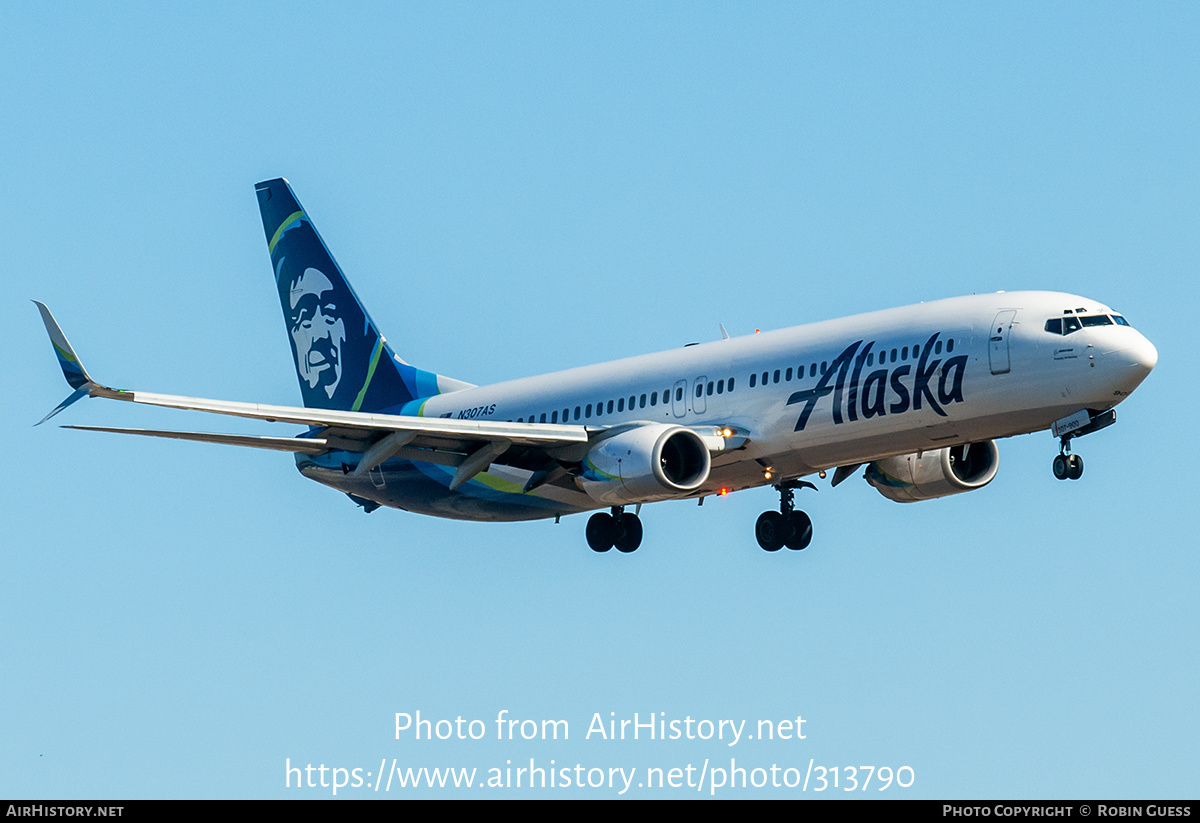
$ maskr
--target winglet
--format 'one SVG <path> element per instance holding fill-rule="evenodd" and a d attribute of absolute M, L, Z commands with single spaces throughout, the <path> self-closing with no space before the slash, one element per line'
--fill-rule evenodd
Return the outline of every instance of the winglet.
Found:
<path fill-rule="evenodd" d="M 37 300 L 33 301 L 39 310 L 65 378 L 68 383 L 75 391 L 66 399 L 35 425 L 39 425 L 100 386 L 93 381 L 83 366 L 68 340 L 46 305 Z"/>

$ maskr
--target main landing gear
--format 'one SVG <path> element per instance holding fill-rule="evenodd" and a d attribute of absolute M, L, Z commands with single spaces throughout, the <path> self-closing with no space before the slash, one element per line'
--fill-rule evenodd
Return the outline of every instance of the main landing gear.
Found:
<path fill-rule="evenodd" d="M 637 514 L 624 512 L 624 506 L 613 506 L 610 514 L 601 512 L 593 515 L 589 520 L 586 529 L 586 536 L 589 547 L 597 552 L 606 552 L 615 546 L 620 551 L 625 553 L 634 552 L 640 545 L 643 533 L 641 521 Z"/>
<path fill-rule="evenodd" d="M 794 550 L 803 550 L 810 544 L 812 537 L 812 521 L 805 512 L 793 508 L 794 489 L 805 487 L 816 489 L 815 485 L 806 481 L 789 481 L 775 486 L 781 496 L 779 512 L 769 511 L 762 513 L 758 518 L 755 529 L 755 535 L 760 547 L 769 552 L 774 552 L 785 546 Z"/>

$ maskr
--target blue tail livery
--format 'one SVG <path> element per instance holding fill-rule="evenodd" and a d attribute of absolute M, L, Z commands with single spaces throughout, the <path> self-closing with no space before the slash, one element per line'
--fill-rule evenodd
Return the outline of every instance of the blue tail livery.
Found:
<path fill-rule="evenodd" d="M 278 178 L 255 185 L 265 234 L 305 407 L 354 411 L 399 411 L 409 403 L 441 393 L 438 375 L 411 367 L 397 357 L 364 308 L 285 179 Z M 469 385 L 441 378 L 443 387 L 463 388 Z"/>

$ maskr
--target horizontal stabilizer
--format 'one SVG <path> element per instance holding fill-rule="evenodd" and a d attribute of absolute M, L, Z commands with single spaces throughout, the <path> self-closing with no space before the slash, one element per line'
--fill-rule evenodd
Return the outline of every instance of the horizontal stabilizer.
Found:
<path fill-rule="evenodd" d="M 327 440 L 320 438 L 297 438 L 245 435 L 239 435 L 131 428 L 68 425 L 61 428 L 91 431 L 99 431 L 232 445 L 294 453 L 319 454 L 328 450 Z"/>

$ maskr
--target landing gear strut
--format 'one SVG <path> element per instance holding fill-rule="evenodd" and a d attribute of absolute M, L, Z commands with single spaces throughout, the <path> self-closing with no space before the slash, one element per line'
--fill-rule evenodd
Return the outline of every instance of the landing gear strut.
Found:
<path fill-rule="evenodd" d="M 1060 454 L 1055 457 L 1052 464 L 1054 476 L 1060 480 L 1079 480 L 1083 472 L 1083 463 L 1082 458 L 1071 453 L 1071 439 L 1104 429 L 1116 422 L 1115 410 L 1109 409 L 1102 412 L 1094 413 L 1089 410 L 1084 410 L 1056 422 L 1050 429 L 1056 436 L 1059 431 L 1066 431 L 1060 438 Z"/>
<path fill-rule="evenodd" d="M 1055 457 L 1052 463 L 1052 467 L 1055 478 L 1059 480 L 1077 480 L 1081 478 L 1083 471 L 1083 459 L 1078 455 L 1072 454 L 1070 448 L 1070 435 L 1060 438 L 1060 454 Z"/>
<path fill-rule="evenodd" d="M 586 529 L 586 536 L 589 547 L 598 552 L 606 552 L 615 546 L 620 551 L 625 553 L 634 552 L 640 545 L 643 533 L 641 521 L 637 514 L 624 512 L 624 506 L 613 506 L 610 514 L 601 512 L 593 515 L 589 520 Z"/>
<path fill-rule="evenodd" d="M 768 511 L 761 514 L 756 522 L 755 536 L 761 548 L 773 553 L 784 546 L 794 550 L 803 550 L 810 544 L 813 532 L 811 519 L 805 512 L 794 509 L 794 490 L 803 487 L 816 488 L 813 484 L 806 481 L 788 481 L 774 487 L 780 492 L 780 508 L 778 512 Z"/>

